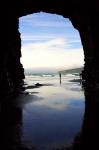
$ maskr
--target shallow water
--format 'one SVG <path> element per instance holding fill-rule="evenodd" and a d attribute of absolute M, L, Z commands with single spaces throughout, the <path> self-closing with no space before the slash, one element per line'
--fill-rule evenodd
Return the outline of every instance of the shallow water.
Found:
<path fill-rule="evenodd" d="M 79 134 L 82 124 L 84 112 L 84 106 L 85 108 L 84 101 L 84 94 L 82 89 L 80 83 L 72 82 L 68 81 L 79 77 L 69 75 L 71 76 L 66 76 L 62 77 L 62 82 L 60 86 L 59 78 L 58 76 L 52 77 L 47 76 L 45 77 L 39 77 L 35 76 L 35 77 L 31 76 L 27 76 L 25 81 L 27 85 L 26 86 L 30 85 L 34 85 L 35 83 L 46 84 L 45 86 L 42 86 L 38 88 L 29 89 L 25 90 L 29 92 L 29 96 L 27 96 L 27 101 L 29 102 L 26 102 L 23 108 L 23 112 L 22 131 L 22 137 L 23 143 L 26 143 L 32 145 L 38 149 L 39 150 L 51 150 L 54 148 L 62 148 L 62 147 L 70 145 L 77 134 Z"/>

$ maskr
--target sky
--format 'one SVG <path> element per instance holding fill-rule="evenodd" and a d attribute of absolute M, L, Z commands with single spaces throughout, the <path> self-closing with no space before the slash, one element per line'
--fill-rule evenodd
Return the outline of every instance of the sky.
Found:
<path fill-rule="evenodd" d="M 20 23 L 19 30 L 21 34 L 22 44 L 22 56 L 21 61 L 25 69 L 31 69 L 35 72 L 56 72 L 62 70 L 71 68 L 75 68 L 83 66 L 84 62 L 83 50 L 80 38 L 79 33 L 73 26 L 69 19 L 65 18 L 64 17 L 59 15 L 46 13 L 40 12 L 41 13 L 36 13 L 22 17 L 20 19 Z"/>

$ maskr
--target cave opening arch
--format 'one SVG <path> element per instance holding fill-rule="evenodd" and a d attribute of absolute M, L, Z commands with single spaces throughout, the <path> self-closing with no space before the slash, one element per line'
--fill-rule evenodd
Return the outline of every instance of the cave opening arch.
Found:
<path fill-rule="evenodd" d="M 79 33 L 73 26 L 70 20 L 60 15 L 42 12 L 39 13 L 35 13 L 20 18 L 19 23 L 19 31 L 21 34 L 21 50 L 23 54 L 22 55 L 22 63 L 24 68 L 27 69 L 33 69 L 37 66 L 38 68 L 38 64 L 41 65 L 41 69 L 42 68 L 46 66 L 49 67 L 49 73 L 51 70 L 50 66 L 53 70 L 57 70 L 56 72 L 60 71 L 58 70 L 63 70 L 71 68 L 76 68 L 83 67 L 83 50 L 80 38 Z M 56 62 L 56 68 L 53 68 L 54 67 Z M 61 58 L 58 58 L 58 54 L 59 56 Z M 33 52 L 34 49 L 34 54 Z"/>
<path fill-rule="evenodd" d="M 23 0 L 17 1 L 17 0 L 13 2 L 9 2 L 8 9 L 8 21 L 7 19 L 8 27 L 8 43 L 7 47 L 9 47 L 3 51 L 2 52 L 0 59 L 1 63 L 1 69 L 2 67 L 0 82 L 1 80 L 1 86 L 5 87 L 1 89 L 4 91 L 8 91 L 9 88 L 10 90 L 12 85 L 14 90 L 18 88 L 16 87 L 20 87 L 20 85 L 24 77 L 24 70 L 20 62 L 21 52 L 21 41 L 20 34 L 18 30 L 19 26 L 19 18 L 23 16 L 42 11 L 45 12 L 54 14 L 58 14 L 70 19 L 74 27 L 75 28 L 79 31 L 83 47 L 84 53 L 84 62 L 85 60 L 83 76 L 86 81 L 90 84 L 91 81 L 93 85 L 93 86 L 98 87 L 99 81 L 99 53 L 98 49 L 99 49 L 98 39 L 99 31 L 99 16 L 98 18 L 99 10 L 96 1 L 88 3 L 86 3 L 83 1 L 74 1 L 76 2 L 71 1 L 67 1 L 67 4 L 65 0 L 61 1 L 53 0 L 55 1 L 49 0 L 40 0 L 42 1 L 36 0 Z M 6 57 L 5 55 L 6 52 Z"/>

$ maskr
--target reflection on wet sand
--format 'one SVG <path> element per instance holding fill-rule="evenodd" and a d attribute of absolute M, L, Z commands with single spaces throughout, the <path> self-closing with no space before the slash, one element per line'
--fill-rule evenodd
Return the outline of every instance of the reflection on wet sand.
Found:
<path fill-rule="evenodd" d="M 1 138 L 0 147 L 1 150 L 5 149 L 8 150 L 30 150 L 28 149 L 33 150 L 37 149 L 30 145 L 25 145 L 22 140 L 22 117 L 22 111 L 23 107 L 19 107 L 18 102 L 16 98 L 5 98 L 0 97 L 0 114 L 1 120 L 0 118 L 1 124 L 0 122 L 1 129 L 0 134 Z M 63 149 L 65 150 L 98 150 L 99 146 L 99 105 L 99 90 L 91 89 L 92 90 L 86 89 L 85 90 L 85 110 L 82 127 L 81 131 L 75 135 L 75 137 L 71 146 Z"/>

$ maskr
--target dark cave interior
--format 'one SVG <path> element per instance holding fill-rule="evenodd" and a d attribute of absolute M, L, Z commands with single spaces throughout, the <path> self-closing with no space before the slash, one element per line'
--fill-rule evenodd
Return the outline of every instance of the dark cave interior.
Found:
<path fill-rule="evenodd" d="M 1 87 L 0 93 L 1 101 L 0 108 L 2 120 L 1 126 L 2 128 L 1 137 L 3 140 L 3 145 L 2 149 L 5 145 L 9 147 L 10 143 L 15 142 L 13 132 L 14 131 L 18 132 L 19 129 L 15 127 L 17 124 L 21 124 L 21 116 L 22 110 L 19 110 L 15 105 L 11 105 L 9 97 L 3 98 L 10 93 L 16 93 L 22 90 L 23 81 L 25 77 L 24 72 L 24 68 L 20 62 L 21 54 L 21 40 L 19 30 L 19 18 L 26 15 L 42 11 L 44 12 L 61 15 L 66 18 L 69 18 L 73 25 L 79 32 L 81 40 L 83 46 L 85 62 L 84 69 L 82 73 L 82 77 L 85 81 L 85 113 L 82 128 L 80 135 L 75 138 L 72 149 L 77 150 L 94 149 L 98 149 L 95 147 L 99 145 L 97 136 L 99 136 L 99 125 L 98 121 L 99 117 L 98 118 L 99 110 L 99 41 L 99 6 L 97 0 L 92 1 L 76 0 L 75 1 L 71 0 L 43 0 L 16 0 L 12 1 L 9 1 L 8 6 L 8 11 L 7 13 L 8 17 L 7 28 L 8 32 L 8 36 L 7 49 L 1 50 L 0 61 L 1 68 L 0 77 L 0 81 Z M 14 150 L 18 150 L 22 149 L 19 136 L 18 138 L 18 142 L 17 146 L 19 147 Z M 8 117 L 10 119 L 10 123 L 9 121 Z M 7 138 L 2 138 L 5 136 Z M 11 150 L 11 146 L 10 149 Z"/>

